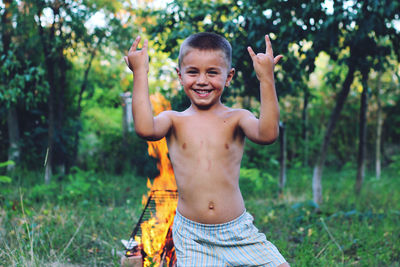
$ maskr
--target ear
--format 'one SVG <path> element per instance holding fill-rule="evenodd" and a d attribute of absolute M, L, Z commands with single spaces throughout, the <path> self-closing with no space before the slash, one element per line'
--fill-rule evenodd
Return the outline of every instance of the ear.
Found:
<path fill-rule="evenodd" d="M 227 87 L 229 86 L 232 79 L 235 73 L 235 69 L 234 68 L 230 68 L 232 69 L 228 72 L 227 78 L 225 84 L 226 88 Z"/>
<path fill-rule="evenodd" d="M 178 76 L 178 78 L 181 84 L 182 84 L 182 78 L 180 70 L 177 66 L 175 69 Z"/>

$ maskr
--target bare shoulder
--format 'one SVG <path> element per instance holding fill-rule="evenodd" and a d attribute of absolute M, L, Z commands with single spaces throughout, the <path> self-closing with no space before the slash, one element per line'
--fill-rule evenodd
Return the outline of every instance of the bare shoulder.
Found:
<path fill-rule="evenodd" d="M 184 110 L 181 112 L 172 110 L 168 110 L 166 111 L 162 111 L 157 117 L 161 118 L 165 118 L 169 120 L 172 124 L 181 118 L 187 115 Z"/>
<path fill-rule="evenodd" d="M 229 108 L 228 113 L 229 111 L 230 115 L 238 119 L 238 121 L 239 121 L 246 118 L 255 118 L 254 114 L 249 111 L 250 110 L 235 108 Z"/>
<path fill-rule="evenodd" d="M 160 111 L 159 115 L 168 116 L 173 116 L 177 113 L 179 113 L 179 112 L 172 110 L 166 110 L 161 112 Z"/>
<path fill-rule="evenodd" d="M 168 117 L 170 119 L 175 119 L 173 118 L 178 117 L 181 112 L 176 111 L 172 110 L 168 110 L 160 112 L 157 116 L 160 117 Z"/>

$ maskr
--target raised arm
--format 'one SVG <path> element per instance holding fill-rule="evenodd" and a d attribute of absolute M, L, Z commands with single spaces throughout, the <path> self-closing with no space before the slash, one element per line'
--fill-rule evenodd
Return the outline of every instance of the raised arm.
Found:
<path fill-rule="evenodd" d="M 159 140 L 167 134 L 171 126 L 171 120 L 167 113 L 160 113 L 157 117 L 153 117 L 151 103 L 149 97 L 148 77 L 149 65 L 149 59 L 147 50 L 148 46 L 148 41 L 144 40 L 143 46 L 141 50 L 137 49 L 141 39 L 139 35 L 131 46 L 127 56 L 123 57 L 126 63 L 133 73 L 132 109 L 133 118 L 136 132 L 139 136 L 147 140 Z"/>
<path fill-rule="evenodd" d="M 260 100 L 261 104 L 260 111 L 260 118 L 258 119 L 249 112 L 245 112 L 239 122 L 239 125 L 249 139 L 256 143 L 263 144 L 269 144 L 274 142 L 277 138 L 279 134 L 279 106 L 275 89 L 274 74 L 274 67 L 283 56 L 279 55 L 274 58 L 271 43 L 268 35 L 265 36 L 266 49 L 265 53 L 261 53 L 255 54 L 252 48 L 249 45 L 248 51 L 253 62 L 253 65 L 258 79 L 260 83 Z"/>

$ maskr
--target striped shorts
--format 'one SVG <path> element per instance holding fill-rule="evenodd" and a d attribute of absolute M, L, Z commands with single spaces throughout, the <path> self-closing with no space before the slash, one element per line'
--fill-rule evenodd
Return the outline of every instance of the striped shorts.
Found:
<path fill-rule="evenodd" d="M 173 226 L 173 239 L 175 247 L 178 267 L 192 267 L 214 266 L 218 267 L 233 266 L 265 266 L 272 267 L 280 265 L 286 261 L 275 246 L 267 240 L 264 234 L 259 232 L 257 228 L 253 225 L 253 218 L 248 212 L 244 212 L 241 216 L 229 222 L 221 224 L 203 224 L 195 222 L 184 217 L 176 210 Z"/>

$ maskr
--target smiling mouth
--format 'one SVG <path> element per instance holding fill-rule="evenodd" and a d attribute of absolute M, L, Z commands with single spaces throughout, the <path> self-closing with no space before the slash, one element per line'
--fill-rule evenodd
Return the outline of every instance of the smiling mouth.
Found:
<path fill-rule="evenodd" d="M 202 97 L 208 96 L 213 90 L 196 89 L 192 89 L 195 93 Z"/>

